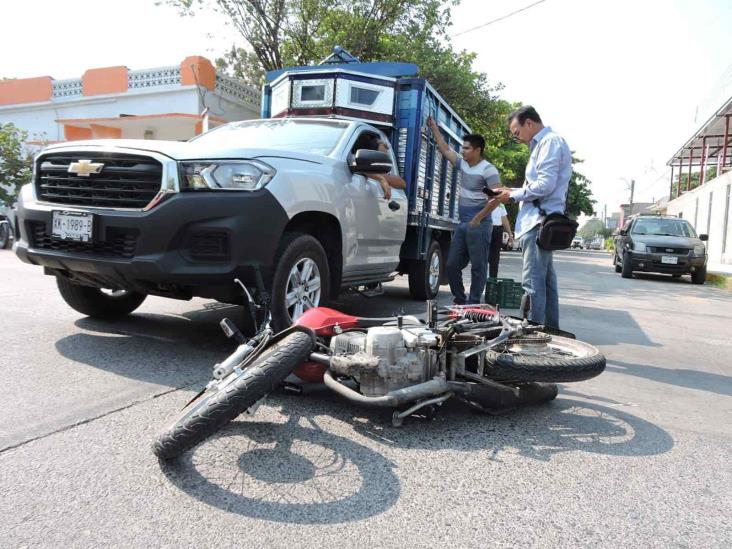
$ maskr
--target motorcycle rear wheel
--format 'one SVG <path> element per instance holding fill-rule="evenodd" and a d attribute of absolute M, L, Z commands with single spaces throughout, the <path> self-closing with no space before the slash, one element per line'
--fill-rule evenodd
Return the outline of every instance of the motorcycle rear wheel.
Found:
<path fill-rule="evenodd" d="M 159 459 L 168 460 L 175 458 L 204 441 L 280 385 L 285 378 L 302 362 L 307 359 L 314 346 L 314 336 L 308 331 L 301 329 L 294 329 L 267 349 L 249 366 L 240 373 L 234 372 L 216 388 L 207 390 L 183 409 L 171 425 L 157 436 L 152 445 L 152 451 Z"/>
<path fill-rule="evenodd" d="M 546 344 L 546 349 L 533 352 L 524 352 L 509 345 L 500 352 L 490 351 L 486 352 L 486 360 L 489 365 L 486 369 L 486 375 L 492 379 L 529 382 L 549 382 L 553 383 L 582 381 L 595 377 L 604 371 L 606 363 L 604 355 L 596 348 L 588 343 L 559 336 L 551 336 L 551 341 Z"/>

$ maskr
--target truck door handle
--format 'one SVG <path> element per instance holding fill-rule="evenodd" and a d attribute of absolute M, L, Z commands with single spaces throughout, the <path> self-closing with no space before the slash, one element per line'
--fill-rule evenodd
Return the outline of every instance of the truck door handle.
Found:
<path fill-rule="evenodd" d="M 393 211 L 396 211 L 400 209 L 400 205 L 398 202 L 394 201 L 390 201 L 388 204 L 389 209 Z"/>

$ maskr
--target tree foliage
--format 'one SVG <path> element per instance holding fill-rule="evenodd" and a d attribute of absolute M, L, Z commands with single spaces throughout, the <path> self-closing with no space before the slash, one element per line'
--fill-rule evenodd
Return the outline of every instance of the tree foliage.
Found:
<path fill-rule="evenodd" d="M 589 240 L 599 235 L 605 238 L 609 237 L 612 232 L 610 229 L 605 228 L 604 222 L 601 219 L 593 218 L 589 220 L 579 229 L 577 234 L 584 239 Z"/>
<path fill-rule="evenodd" d="M 15 201 L 19 190 L 21 186 L 31 181 L 32 173 L 32 154 L 24 150 L 23 145 L 28 136 L 27 132 L 18 128 L 12 123 L 0 124 L 0 200 L 9 204 Z"/>
<path fill-rule="evenodd" d="M 420 76 L 427 78 L 445 99 L 464 119 L 474 132 L 484 135 L 487 143 L 486 156 L 498 169 L 507 185 L 520 186 L 523 182 L 529 149 L 513 141 L 507 129 L 506 115 L 519 106 L 498 97 L 502 84 L 491 81 L 487 75 L 474 69 L 475 53 L 453 50 L 448 33 L 451 26 L 450 11 L 460 0 L 352 0 L 348 2 L 337 0 L 166 0 L 167 4 L 175 6 L 185 15 L 194 15 L 197 10 L 214 10 L 222 14 L 239 34 L 244 43 L 234 45 L 216 64 L 231 75 L 257 85 L 262 84 L 264 72 L 290 66 L 313 64 L 327 57 L 338 44 L 363 61 L 395 61 L 415 63 L 420 67 Z M 593 210 L 589 180 L 576 171 L 570 186 L 568 209 L 572 215 L 591 214 Z"/>

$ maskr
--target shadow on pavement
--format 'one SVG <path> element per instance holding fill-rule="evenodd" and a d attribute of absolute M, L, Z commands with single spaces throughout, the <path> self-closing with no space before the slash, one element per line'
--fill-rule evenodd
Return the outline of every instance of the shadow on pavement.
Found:
<path fill-rule="evenodd" d="M 626 311 L 614 309 L 608 309 L 566 304 L 561 304 L 560 309 L 560 325 L 562 325 L 562 319 L 571 319 L 572 326 L 592 326 L 591 344 L 596 345 L 608 345 L 629 344 L 652 347 L 662 347 L 650 340 L 641 327 L 634 319 L 632 315 Z"/>
<path fill-rule="evenodd" d="M 676 386 L 709 392 L 725 396 L 732 396 L 732 377 L 723 375 L 696 370 L 671 368 L 623 362 L 614 359 L 607 362 L 606 370 L 619 373 L 630 375 Z"/>
<path fill-rule="evenodd" d="M 335 524 L 360 520 L 383 513 L 399 500 L 401 484 L 393 471 L 394 465 L 377 452 L 346 438 L 322 430 L 314 420 L 291 412 L 286 424 L 237 421 L 228 426 L 212 439 L 184 455 L 179 461 L 162 465 L 163 473 L 174 485 L 187 494 L 207 504 L 229 512 L 269 521 L 302 524 Z"/>
<path fill-rule="evenodd" d="M 573 451 L 620 456 L 647 456 L 665 453 L 674 447 L 673 439 L 666 431 L 647 421 L 615 408 L 588 402 L 564 398 L 560 392 L 559 398 L 548 405 L 522 408 L 500 416 L 488 416 L 470 412 L 455 400 L 432 422 L 418 422 L 413 420 L 403 428 L 410 431 L 408 439 L 402 438 L 399 431 L 386 424 L 373 423 L 373 418 L 354 422 L 356 430 L 367 436 L 401 447 L 435 450 L 450 448 L 469 451 L 486 450 L 491 452 L 491 459 L 499 459 L 503 451 L 515 449 L 523 456 L 541 461 L 549 461 L 556 454 Z"/>
<path fill-rule="evenodd" d="M 211 439 L 173 463 L 161 465 L 164 474 L 178 489 L 207 504 L 230 512 L 271 521 L 301 524 L 336 524 L 359 520 L 385 512 L 400 499 L 400 482 L 394 471 L 397 466 L 411 474 L 421 474 L 417 468 L 424 460 L 413 462 L 409 453 L 399 453 L 408 463 L 393 463 L 382 455 L 392 449 L 408 450 L 486 452 L 485 467 L 488 474 L 492 462 L 501 462 L 504 452 L 518 453 L 524 457 L 545 462 L 564 452 L 585 452 L 613 456 L 650 456 L 668 452 L 675 445 L 669 434 L 657 426 L 624 411 L 591 402 L 562 398 L 548 405 L 517 410 L 498 417 L 474 413 L 458 401 L 449 401 L 432 421 L 417 417 L 409 418 L 401 428 L 391 427 L 391 411 L 352 406 L 321 386 L 312 386 L 301 397 L 279 394 L 270 396 L 272 403 L 283 408 L 289 416 L 285 424 L 243 420 L 232 423 Z M 351 425 L 356 433 L 370 440 L 372 448 L 321 429 L 313 418 L 328 415 Z"/>

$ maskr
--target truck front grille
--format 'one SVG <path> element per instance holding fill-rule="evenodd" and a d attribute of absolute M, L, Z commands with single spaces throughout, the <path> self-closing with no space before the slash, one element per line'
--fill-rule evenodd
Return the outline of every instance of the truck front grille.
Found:
<path fill-rule="evenodd" d="M 99 257 L 110 257 L 133 258 L 138 237 L 138 230 L 115 228 L 106 228 L 104 240 L 83 243 L 79 242 L 62 240 L 54 238 L 46 231 L 46 224 L 42 222 L 30 222 L 31 244 L 33 248 L 52 251 L 57 251 Z"/>
<path fill-rule="evenodd" d="M 69 206 L 141 209 L 148 205 L 162 188 L 162 164 L 151 157 L 118 153 L 96 152 L 61 152 L 44 155 L 39 162 L 35 184 L 38 199 L 42 201 Z M 70 165 L 84 160 L 103 165 L 98 173 L 91 173 L 84 175 L 69 172 Z"/>

